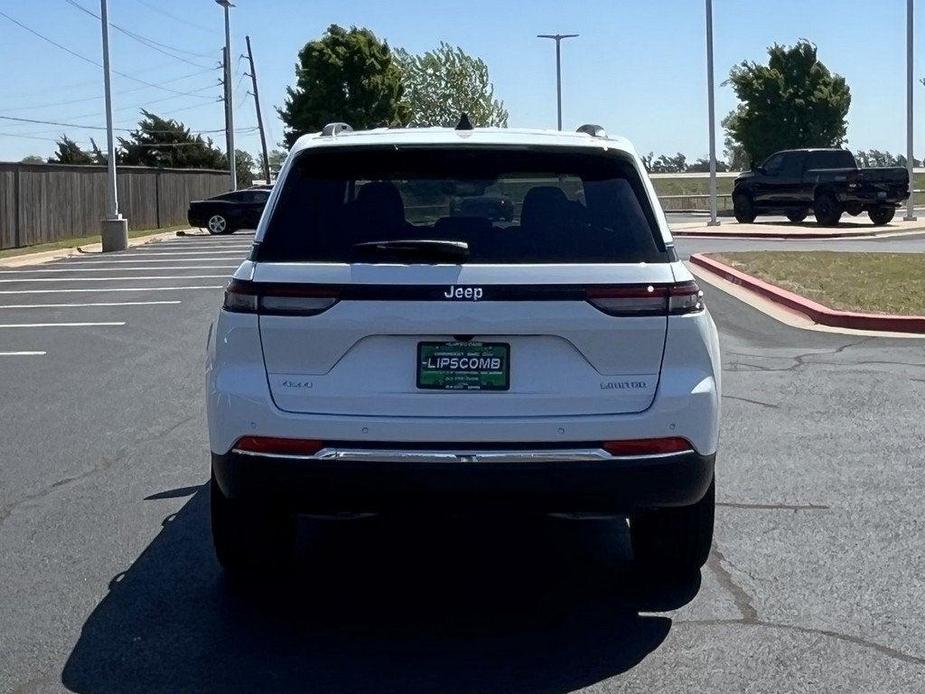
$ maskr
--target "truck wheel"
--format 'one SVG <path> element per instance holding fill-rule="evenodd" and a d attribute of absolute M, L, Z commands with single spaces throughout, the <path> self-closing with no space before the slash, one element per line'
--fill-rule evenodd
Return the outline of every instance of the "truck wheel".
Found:
<path fill-rule="evenodd" d="M 808 210 L 804 210 L 787 212 L 787 217 L 791 223 L 799 223 L 804 221 L 808 214 Z"/>
<path fill-rule="evenodd" d="M 836 226 L 838 223 L 843 211 L 842 207 L 835 197 L 830 193 L 823 193 L 816 197 L 813 209 L 815 218 L 818 223 L 823 226 Z"/>
<path fill-rule="evenodd" d="M 634 557 L 642 568 L 681 573 L 689 573 L 700 569 L 706 562 L 712 545 L 715 504 L 715 479 L 701 500 L 690 506 L 660 509 L 641 513 L 630 518 L 630 533 Z"/>
<path fill-rule="evenodd" d="M 888 224 L 893 218 L 895 214 L 895 207 L 891 206 L 879 206 L 881 207 L 872 208 L 867 212 L 873 224 L 878 226 Z"/>
<path fill-rule="evenodd" d="M 224 496 L 213 475 L 210 480 L 210 513 L 213 544 L 218 562 L 230 576 L 257 578 L 261 573 L 268 575 L 285 566 L 291 558 L 295 544 L 296 534 L 295 518 L 290 514 L 277 510 L 229 499 Z"/>
<path fill-rule="evenodd" d="M 746 193 L 736 193 L 733 197 L 734 216 L 739 223 L 753 223 L 757 215 L 751 198 Z"/>

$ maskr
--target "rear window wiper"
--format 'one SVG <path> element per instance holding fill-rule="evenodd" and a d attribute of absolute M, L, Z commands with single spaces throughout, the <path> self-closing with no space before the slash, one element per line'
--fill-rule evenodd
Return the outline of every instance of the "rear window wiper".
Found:
<path fill-rule="evenodd" d="M 469 258 L 469 247 L 466 242 L 460 241 L 417 239 L 396 239 L 365 242 L 351 245 L 355 254 L 366 256 L 381 256 L 405 259 L 462 260 Z"/>

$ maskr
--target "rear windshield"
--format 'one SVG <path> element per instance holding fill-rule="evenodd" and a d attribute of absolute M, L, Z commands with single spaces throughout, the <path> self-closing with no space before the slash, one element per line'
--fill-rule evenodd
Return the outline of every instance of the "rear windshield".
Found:
<path fill-rule="evenodd" d="M 807 168 L 814 169 L 847 168 L 855 168 L 856 166 L 853 155 L 848 150 L 837 150 L 835 151 L 825 151 L 809 152 L 808 159 Z"/>
<path fill-rule="evenodd" d="M 391 262 L 396 258 L 369 253 L 369 246 L 381 242 L 444 242 L 467 246 L 465 258 L 443 259 L 434 257 L 433 262 L 496 263 L 575 263 L 656 262 L 668 259 L 640 178 L 631 163 L 618 155 L 585 151 L 502 148 L 339 148 L 305 150 L 295 161 L 284 182 L 263 239 L 253 254 L 258 261 Z"/>

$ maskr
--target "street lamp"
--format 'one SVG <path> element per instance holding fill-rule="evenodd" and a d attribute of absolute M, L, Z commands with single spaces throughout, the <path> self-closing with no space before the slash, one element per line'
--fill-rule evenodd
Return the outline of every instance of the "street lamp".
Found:
<path fill-rule="evenodd" d="M 231 74 L 231 54 L 230 19 L 230 8 L 235 6 L 228 0 L 215 0 L 216 3 L 224 8 L 225 36 L 224 59 L 224 94 L 226 129 L 226 145 L 230 176 L 231 190 L 236 190 L 237 186 L 232 99 Z"/>
<path fill-rule="evenodd" d="M 104 89 L 107 133 L 107 200 L 106 217 L 102 220 L 101 243 L 103 252 L 126 250 L 128 244 L 127 221 L 119 212 L 118 203 L 115 151 L 113 129 L 113 114 L 111 92 L 111 80 L 108 13 L 108 0 L 101 0 L 101 13 Z"/>
<path fill-rule="evenodd" d="M 904 221 L 915 221 L 913 196 L 914 184 L 913 128 L 913 95 L 914 47 L 913 34 L 914 0 L 907 0 L 907 25 L 906 29 L 907 49 L 907 157 L 907 167 L 909 182 L 909 196 L 907 200 L 907 210 Z"/>
<path fill-rule="evenodd" d="M 563 39 L 574 38 L 580 36 L 577 34 L 554 34 L 550 35 L 537 35 L 538 38 L 543 38 L 555 40 L 556 45 L 556 69 L 557 91 L 557 129 L 562 131 L 562 109 L 561 86 L 561 53 L 560 44 Z"/>
<path fill-rule="evenodd" d="M 713 36 L 712 0 L 705 0 L 706 26 L 706 41 L 708 108 L 709 173 L 710 211 L 710 219 L 707 226 L 716 226 L 720 224 L 717 218 L 717 189 L 715 143 L 715 115 L 714 92 Z"/>

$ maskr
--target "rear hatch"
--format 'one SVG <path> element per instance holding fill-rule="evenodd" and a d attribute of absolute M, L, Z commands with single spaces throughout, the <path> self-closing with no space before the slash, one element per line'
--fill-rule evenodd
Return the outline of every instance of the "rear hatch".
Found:
<path fill-rule="evenodd" d="M 675 286 L 666 250 L 635 166 L 625 154 L 592 149 L 423 147 L 353 148 L 305 149 L 287 175 L 281 194 L 253 256 L 257 262 L 251 282 L 233 282 L 225 302 L 229 310 L 257 310 L 268 381 L 274 401 L 283 410 L 302 413 L 374 416 L 455 417 L 575 416 L 640 412 L 651 405 L 658 384 L 669 314 L 699 300 L 693 285 Z M 469 206 L 487 216 L 459 216 L 460 196 L 509 196 L 515 208 L 513 221 L 499 221 L 486 206 Z"/>

